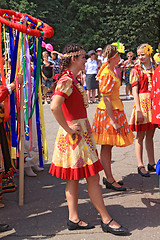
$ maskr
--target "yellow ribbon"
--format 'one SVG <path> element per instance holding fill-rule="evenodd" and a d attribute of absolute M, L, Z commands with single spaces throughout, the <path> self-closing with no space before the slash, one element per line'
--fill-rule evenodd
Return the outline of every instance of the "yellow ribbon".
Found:
<path fill-rule="evenodd" d="M 40 115 L 41 131 L 43 142 L 43 155 L 44 161 L 47 161 L 48 159 L 48 152 L 47 145 L 46 134 L 45 130 L 44 115 L 43 110 L 42 99 L 41 84 L 41 77 L 39 80 L 39 101 Z"/>
<path fill-rule="evenodd" d="M 7 72 L 8 74 L 7 69 L 7 60 L 6 62 L 7 58 L 7 50 L 6 39 L 5 26 L 4 24 L 3 26 L 3 33 L 4 37 L 3 35 L 4 39 L 4 43 L 5 53 L 5 73 L 7 81 L 7 85 L 9 82 L 8 75 Z"/>

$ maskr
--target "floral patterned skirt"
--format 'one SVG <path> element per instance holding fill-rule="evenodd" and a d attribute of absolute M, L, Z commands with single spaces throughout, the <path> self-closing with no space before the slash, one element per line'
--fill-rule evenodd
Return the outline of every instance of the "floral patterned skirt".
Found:
<path fill-rule="evenodd" d="M 53 154 L 51 166 L 49 171 L 52 175 L 62 179 L 78 180 L 82 178 L 86 178 L 92 176 L 96 174 L 103 169 L 103 168 L 99 160 L 97 151 L 90 124 L 88 119 L 79 119 L 68 123 L 70 125 L 75 123 L 79 123 L 81 127 L 81 132 L 78 134 L 69 134 L 60 126 L 56 139 Z"/>
<path fill-rule="evenodd" d="M 140 93 L 139 95 L 140 107 L 144 118 L 143 122 L 137 122 L 136 107 L 135 105 L 134 105 L 131 117 L 130 122 L 129 124 L 132 131 L 136 131 L 137 132 L 142 131 L 146 131 L 150 129 L 153 129 L 157 127 L 155 124 L 152 124 L 152 105 L 150 95 L 150 93 Z"/>
<path fill-rule="evenodd" d="M 113 110 L 114 116 L 117 122 L 122 128 L 121 127 L 121 132 L 119 133 L 116 132 L 111 123 L 110 117 L 108 115 L 106 110 L 99 109 L 97 108 L 94 118 L 92 128 L 93 135 L 95 140 L 96 144 L 103 145 L 110 145 L 120 147 L 124 147 L 132 144 L 134 139 L 134 135 L 130 129 L 125 115 L 124 112 L 117 109 L 115 110 Z"/>

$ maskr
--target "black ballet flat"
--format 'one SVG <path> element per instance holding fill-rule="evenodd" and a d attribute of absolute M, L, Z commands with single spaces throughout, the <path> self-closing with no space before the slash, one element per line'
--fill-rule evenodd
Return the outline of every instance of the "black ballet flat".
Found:
<path fill-rule="evenodd" d="M 101 226 L 103 231 L 106 232 L 113 233 L 111 234 L 118 235 L 128 235 L 129 233 L 128 229 L 122 226 L 121 226 L 118 228 L 113 228 L 109 226 L 110 224 L 113 220 L 114 219 L 111 219 L 108 224 L 103 223 L 101 219 Z"/>
<path fill-rule="evenodd" d="M 112 182 L 111 183 L 107 181 L 108 180 L 104 178 L 105 180 L 103 180 L 103 182 L 106 187 L 106 188 L 111 189 L 117 191 L 126 191 L 126 188 L 121 186 L 122 187 L 116 187 L 112 184 L 116 181 L 115 180 Z"/>
<path fill-rule="evenodd" d="M 143 177 L 150 177 L 150 175 L 147 171 L 147 173 L 143 173 L 141 170 L 141 169 L 146 167 L 142 166 L 140 167 L 138 167 L 138 174 L 139 174 Z"/>
<path fill-rule="evenodd" d="M 3 232 L 8 230 L 9 229 L 9 225 L 7 224 L 0 224 L 0 232 Z"/>
<path fill-rule="evenodd" d="M 81 226 L 78 224 L 82 221 L 80 220 L 76 223 L 75 223 L 70 220 L 67 221 L 68 230 L 86 230 L 95 228 L 95 226 L 90 224 L 89 224 L 85 226 Z"/>
<path fill-rule="evenodd" d="M 157 165 L 155 164 L 152 165 L 148 164 L 148 171 L 152 172 L 156 172 L 156 169 L 153 167 Z"/>
<path fill-rule="evenodd" d="M 119 185 L 123 186 L 124 184 L 122 180 L 121 180 L 117 182 Z M 106 185 L 106 181 L 108 183 L 107 179 L 104 177 L 103 178 L 103 184 Z"/>

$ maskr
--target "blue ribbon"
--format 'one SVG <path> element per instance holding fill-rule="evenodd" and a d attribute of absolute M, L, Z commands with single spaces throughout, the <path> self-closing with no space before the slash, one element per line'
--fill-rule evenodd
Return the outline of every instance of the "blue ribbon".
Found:
<path fill-rule="evenodd" d="M 19 32 L 17 31 L 16 39 L 15 43 L 15 47 L 14 45 L 14 41 L 13 37 L 12 30 L 10 27 L 9 29 L 10 43 L 11 61 L 11 71 L 10 82 L 11 84 L 14 80 L 16 71 L 17 55 L 18 46 L 19 38 Z M 13 147 L 17 147 L 17 138 L 16 125 L 15 108 L 15 95 L 13 91 L 12 94 L 10 96 L 10 103 L 11 109 L 10 107 L 11 121 L 11 139 L 12 145 Z"/>
<path fill-rule="evenodd" d="M 36 116 L 37 132 L 38 147 L 39 151 L 39 161 L 40 167 L 43 167 L 43 159 L 42 146 L 41 131 L 40 121 L 39 106 L 38 97 L 37 95 L 36 104 Z"/>

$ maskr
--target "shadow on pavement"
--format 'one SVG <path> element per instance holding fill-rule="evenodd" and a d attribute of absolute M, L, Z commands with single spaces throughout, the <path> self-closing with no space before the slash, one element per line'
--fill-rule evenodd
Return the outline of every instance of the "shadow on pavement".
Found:
<path fill-rule="evenodd" d="M 18 204 L 18 189 L 16 192 L 3 195 L 3 201 L 5 204 L 5 208 L 0 209 L 1 213 L 1 223 L 7 223 L 15 230 L 12 234 L 3 237 L 3 240 L 33 239 L 33 235 L 36 239 L 48 239 L 55 236 L 58 233 L 65 230 L 67 235 L 69 232 L 66 228 L 66 224 L 68 216 L 68 211 L 64 191 L 66 182 L 65 180 L 61 180 L 51 176 L 48 172 L 50 164 L 47 164 L 43 172 L 39 172 L 37 177 L 25 177 L 25 187 L 24 206 L 20 207 Z M 107 200 L 107 197 L 115 199 L 117 198 L 117 204 L 107 205 L 107 209 L 113 218 L 125 226 L 131 231 L 135 229 L 143 229 L 147 227 L 154 227 L 159 226 L 160 216 L 157 212 L 159 212 L 159 208 L 160 200 L 144 197 L 143 193 L 149 193 L 153 194 L 158 192 L 157 185 L 158 187 L 158 177 L 155 173 L 149 178 L 143 178 L 137 174 L 130 174 L 123 179 L 124 183 L 128 190 L 124 193 L 108 190 L 103 188 L 102 191 L 104 198 L 106 204 Z M 96 225 L 100 225 L 100 217 L 97 213 L 96 209 L 93 206 L 88 196 L 86 181 L 82 180 L 79 185 L 79 197 L 80 201 L 79 206 L 79 210 L 81 219 Z M 123 207 L 118 201 L 119 198 L 122 193 L 125 199 L 130 198 L 131 201 L 132 194 L 142 194 L 141 200 L 142 206 L 139 206 L 137 201 L 137 207 Z"/>

